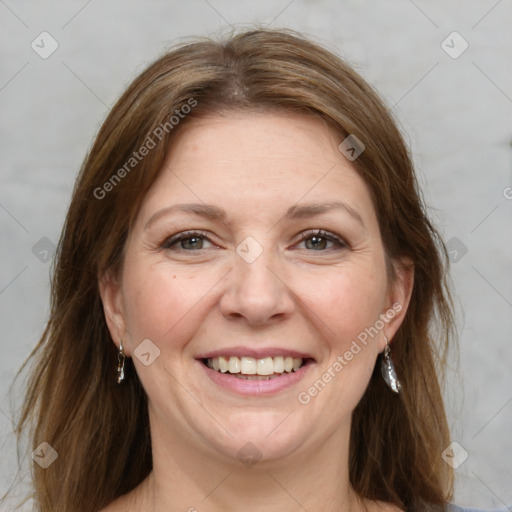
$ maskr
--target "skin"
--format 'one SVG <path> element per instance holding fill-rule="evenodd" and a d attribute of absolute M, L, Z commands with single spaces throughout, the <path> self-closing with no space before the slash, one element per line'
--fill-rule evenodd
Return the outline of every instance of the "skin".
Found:
<path fill-rule="evenodd" d="M 188 123 L 174 141 L 161 174 L 147 194 L 127 243 L 121 276 L 106 274 L 99 279 L 107 322 L 115 344 L 121 341 L 129 358 L 143 339 L 150 339 L 161 353 L 148 367 L 134 356 L 135 369 L 148 395 L 154 465 L 151 475 L 139 486 L 104 510 L 191 511 L 259 510 L 286 512 L 303 508 L 309 511 L 370 510 L 396 510 L 392 505 L 358 499 L 349 484 L 348 467 L 349 433 L 352 412 L 366 389 L 378 354 L 385 348 L 385 335 L 390 341 L 403 320 L 412 288 L 413 272 L 396 262 L 397 279 L 390 284 L 386 272 L 384 251 L 374 206 L 364 181 L 337 148 L 342 139 L 316 117 L 292 114 L 229 113 Z M 240 396 L 215 385 L 194 359 L 203 352 L 237 346 L 285 347 L 310 354 L 315 361 L 304 378 L 290 388 L 270 396 Z M 326 372 L 348 350 L 357 335 L 373 324 L 397 302 L 403 307 L 306 406 L 296 398 Z M 226 221 L 205 219 L 188 212 L 164 214 L 146 227 L 154 214 L 177 203 L 208 203 L 227 210 Z M 342 201 L 358 213 L 362 223 L 342 209 L 300 219 L 288 220 L 283 217 L 289 206 Z M 236 247 L 249 235 L 263 248 L 258 258 L 250 264 L 237 254 Z M 206 230 L 208 239 L 184 241 L 162 247 L 166 239 L 185 230 Z M 301 232 L 320 228 L 343 239 L 343 245 L 310 238 L 300 241 Z M 256 447 L 262 458 L 249 468 L 236 455 L 248 441 Z"/>

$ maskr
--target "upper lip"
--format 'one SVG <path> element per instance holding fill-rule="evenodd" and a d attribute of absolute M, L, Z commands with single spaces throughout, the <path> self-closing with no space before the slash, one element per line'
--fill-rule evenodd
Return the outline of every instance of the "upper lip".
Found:
<path fill-rule="evenodd" d="M 236 347 L 214 350 L 200 354 L 195 359 L 206 359 L 218 357 L 252 357 L 256 359 L 262 359 L 266 357 L 273 357 L 280 356 L 307 359 L 315 359 L 309 354 L 285 348 L 273 347 L 256 349 L 249 347 L 238 346 Z"/>

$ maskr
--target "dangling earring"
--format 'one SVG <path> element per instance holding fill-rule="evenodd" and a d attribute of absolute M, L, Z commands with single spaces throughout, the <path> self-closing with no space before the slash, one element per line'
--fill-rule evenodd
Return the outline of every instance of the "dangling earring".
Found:
<path fill-rule="evenodd" d="M 388 339 L 384 337 L 386 344 L 382 358 L 381 365 L 381 369 L 383 377 L 386 383 L 391 390 L 396 393 L 400 393 L 401 389 L 401 385 L 397 377 L 394 366 L 393 362 L 390 356 L 390 348 L 388 343 Z"/>
<path fill-rule="evenodd" d="M 122 341 L 120 341 L 118 353 L 118 357 L 117 378 L 117 383 L 119 384 L 123 382 L 125 378 L 124 366 L 126 357 L 123 350 Z"/>

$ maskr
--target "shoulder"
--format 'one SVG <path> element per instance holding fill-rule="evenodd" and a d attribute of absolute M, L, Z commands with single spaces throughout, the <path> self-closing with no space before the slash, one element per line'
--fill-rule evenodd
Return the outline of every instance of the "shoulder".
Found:
<path fill-rule="evenodd" d="M 116 500 L 108 505 L 104 508 L 99 511 L 100 512 L 122 512 L 120 511 L 125 510 L 127 509 L 123 509 L 121 505 Z"/>
<path fill-rule="evenodd" d="M 138 512 L 145 509 L 146 497 L 145 493 L 148 483 L 148 478 L 147 478 L 133 489 L 125 494 L 118 497 L 104 508 L 97 512 Z"/>
<path fill-rule="evenodd" d="M 112 502 L 98 512 L 126 512 L 132 509 L 128 500 L 127 495 L 123 495 Z"/>
<path fill-rule="evenodd" d="M 399 508 L 395 504 L 378 500 L 366 500 L 366 510 L 369 512 L 404 512 Z"/>

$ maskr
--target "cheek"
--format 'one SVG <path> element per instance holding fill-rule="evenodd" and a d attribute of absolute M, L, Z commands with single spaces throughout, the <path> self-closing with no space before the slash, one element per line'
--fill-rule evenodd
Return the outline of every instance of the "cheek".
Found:
<path fill-rule="evenodd" d="M 361 333 L 375 324 L 378 319 L 384 304 L 386 293 L 386 280 L 382 273 L 369 266 L 360 268 L 345 268 L 330 274 L 327 278 L 315 280 L 304 286 L 304 292 L 303 296 L 307 306 L 314 312 L 317 318 L 316 325 L 323 326 L 322 330 L 332 350 L 341 350 Z"/>
<path fill-rule="evenodd" d="M 167 340 L 172 340 L 172 347 L 182 346 L 190 337 L 197 324 L 193 319 L 194 315 L 194 310 L 198 311 L 201 307 L 201 301 L 208 293 L 215 284 L 211 277 L 198 278 L 193 272 L 183 273 L 162 264 L 152 265 L 145 265 L 139 260 L 137 264 L 127 265 L 125 269 L 125 276 L 123 280 L 126 309 L 126 321 L 133 348 L 144 339 L 149 338 L 158 346 L 163 349 Z"/>
<path fill-rule="evenodd" d="M 361 399 L 373 373 L 378 350 L 377 341 L 379 337 L 379 331 L 370 331 L 377 321 L 385 303 L 387 281 L 385 273 L 381 272 L 379 266 L 366 265 L 348 266 L 331 275 L 331 279 L 323 281 L 323 286 L 316 288 L 316 294 L 310 293 L 307 304 L 319 318 L 315 325 L 322 330 L 325 357 L 315 372 L 305 380 L 304 386 L 297 397 L 298 402 L 308 407 L 309 414 L 313 417 L 321 417 L 325 420 L 322 428 L 329 432 L 335 429 L 351 414 Z"/>

